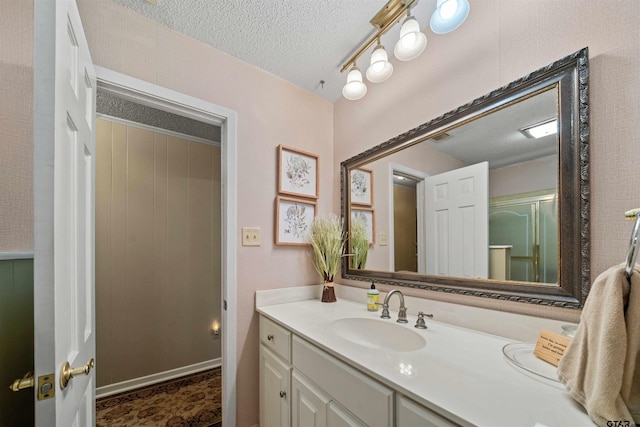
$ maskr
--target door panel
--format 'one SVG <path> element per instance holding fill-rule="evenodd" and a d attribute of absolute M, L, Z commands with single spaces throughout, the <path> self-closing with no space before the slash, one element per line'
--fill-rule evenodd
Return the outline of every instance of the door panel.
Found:
<path fill-rule="evenodd" d="M 488 278 L 488 162 L 483 162 L 430 177 L 425 180 L 425 208 L 426 268 L 427 274 L 461 277 Z"/>
<path fill-rule="evenodd" d="M 35 153 L 34 170 L 35 195 L 34 208 L 36 219 L 34 265 L 35 354 L 36 376 L 55 373 L 55 399 L 36 402 L 36 425 L 51 425 L 53 418 L 57 426 L 93 425 L 95 417 L 95 386 L 93 370 L 86 373 L 76 372 L 64 388 L 60 379 L 65 361 L 72 368 L 81 368 L 95 357 L 94 267 L 95 237 L 95 76 L 76 3 L 69 0 L 34 2 L 35 39 L 34 82 L 35 103 L 34 146 Z"/>

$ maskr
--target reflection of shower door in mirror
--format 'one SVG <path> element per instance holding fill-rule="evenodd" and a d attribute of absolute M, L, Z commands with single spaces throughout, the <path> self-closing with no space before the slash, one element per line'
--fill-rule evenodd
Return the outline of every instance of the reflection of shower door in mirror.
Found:
<path fill-rule="evenodd" d="M 488 278 L 488 161 L 428 177 L 425 181 L 426 263 L 427 274 L 461 277 Z"/>
<path fill-rule="evenodd" d="M 490 202 L 489 209 L 489 245 L 511 245 L 511 280 L 557 284 L 558 270 L 557 209 L 555 194 L 548 194 L 535 196 L 530 194 L 510 196 L 504 200 Z"/>

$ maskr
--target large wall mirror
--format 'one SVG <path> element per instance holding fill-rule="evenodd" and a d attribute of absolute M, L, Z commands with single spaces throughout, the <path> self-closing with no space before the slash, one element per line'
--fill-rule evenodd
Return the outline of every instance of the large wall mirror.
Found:
<path fill-rule="evenodd" d="M 343 261 L 341 277 L 444 292 L 580 309 L 585 301 L 590 280 L 589 259 L 589 195 L 588 49 L 585 48 L 469 103 L 380 144 L 341 163 L 341 193 L 342 213 L 346 223 L 348 256 Z"/>

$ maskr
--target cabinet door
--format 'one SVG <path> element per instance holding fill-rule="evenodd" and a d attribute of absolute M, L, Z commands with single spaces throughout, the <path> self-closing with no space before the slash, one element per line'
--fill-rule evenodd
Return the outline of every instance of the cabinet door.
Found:
<path fill-rule="evenodd" d="M 366 427 L 366 425 L 359 420 L 354 416 L 348 412 L 337 403 L 334 401 L 329 402 L 328 415 L 328 427 Z"/>
<path fill-rule="evenodd" d="M 289 408 L 290 390 L 290 366 L 279 358 L 261 344 L 260 349 L 260 362 L 259 367 L 260 375 L 259 394 L 260 402 L 259 406 L 260 414 L 260 425 L 270 427 L 290 427 L 290 412 Z"/>
<path fill-rule="evenodd" d="M 292 378 L 292 422 L 294 427 L 327 427 L 327 409 L 330 398 L 324 394 L 321 390 L 300 373 L 293 369 Z"/>
<path fill-rule="evenodd" d="M 402 396 L 398 395 L 396 405 L 396 427 L 412 427 L 416 426 L 427 427 L 454 427 L 458 425 L 444 418 L 432 411 Z"/>

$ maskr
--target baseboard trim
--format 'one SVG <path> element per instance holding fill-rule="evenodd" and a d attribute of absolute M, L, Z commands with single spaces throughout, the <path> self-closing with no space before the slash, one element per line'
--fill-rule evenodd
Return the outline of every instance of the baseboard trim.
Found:
<path fill-rule="evenodd" d="M 218 358 L 191 365 L 161 372 L 146 376 L 133 379 L 96 388 L 96 399 L 97 399 L 132 390 L 142 387 L 184 376 L 219 367 L 222 365 L 221 358 Z"/>

